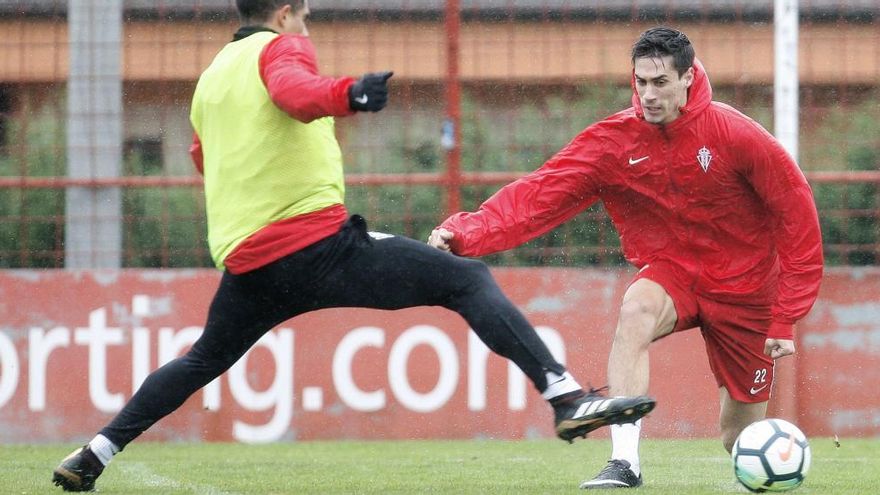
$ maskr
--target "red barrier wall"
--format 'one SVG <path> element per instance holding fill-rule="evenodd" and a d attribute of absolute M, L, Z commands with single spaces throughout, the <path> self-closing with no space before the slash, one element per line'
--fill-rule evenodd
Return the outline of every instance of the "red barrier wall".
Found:
<path fill-rule="evenodd" d="M 235 440 L 252 442 L 299 439 L 378 438 L 523 438 L 552 436 L 551 410 L 517 370 L 482 346 L 460 317 L 441 308 L 418 308 L 396 312 L 348 309 L 319 311 L 291 320 L 269 334 L 239 364 L 145 434 L 151 440 Z M 199 333 L 220 274 L 212 270 L 39 271 L 0 271 L 0 442 L 82 441 L 91 437 L 117 411 L 148 372 L 185 350 Z M 795 420 L 809 435 L 880 435 L 880 397 L 873 391 L 880 379 L 880 269 L 829 269 L 817 306 L 798 328 L 799 357 L 782 361 L 770 413 Z M 512 268 L 493 271 L 504 289 L 538 329 L 558 358 L 564 361 L 584 385 L 604 386 L 606 362 L 619 303 L 631 271 Z M 651 392 L 660 403 L 644 425 L 646 435 L 657 437 L 711 437 L 717 435 L 717 390 L 710 373 L 699 331 L 694 330 L 656 342 L 651 351 Z"/>

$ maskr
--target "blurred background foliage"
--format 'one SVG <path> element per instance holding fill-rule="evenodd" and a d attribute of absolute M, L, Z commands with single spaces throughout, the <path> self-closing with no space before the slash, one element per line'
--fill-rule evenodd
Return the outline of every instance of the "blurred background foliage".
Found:
<path fill-rule="evenodd" d="M 587 85 L 579 87 L 536 91 L 527 87 L 475 87 L 466 92 L 462 107 L 463 171 L 512 171 L 526 173 L 537 168 L 586 126 L 609 115 L 609 110 L 629 107 L 631 88 L 611 85 Z M 212 267 L 207 250 L 203 198 L 199 187 L 125 188 L 123 189 L 124 241 L 123 267 Z M 391 108 L 373 120 L 337 121 L 348 173 L 400 173 L 443 172 L 446 155 L 440 144 L 442 108 Z M 818 107 L 802 117 L 800 160 L 804 170 L 877 170 L 880 159 L 880 110 L 876 93 L 865 92 L 862 105 Z M 64 212 L 64 190 L 52 188 L 5 189 L 0 197 L 0 268 L 31 268 L 63 266 Z M 829 265 L 869 265 L 878 263 L 876 247 L 880 241 L 880 201 L 877 183 L 839 184 L 813 183 Z M 488 263 L 527 266 L 617 266 L 623 264 L 618 237 L 599 203 L 557 229 L 517 249 L 486 257 Z M 371 229 L 425 239 L 432 228 L 445 217 L 446 194 L 440 185 L 365 185 L 354 183 L 347 187 L 347 208 L 368 218 Z M 22 102 L 25 119 L 7 118 L 4 128 L 9 146 L 23 149 L 25 153 L 0 153 L 0 176 L 65 176 L 65 126 L 51 109 L 64 105 L 63 101 Z M 715 100 L 728 102 L 772 130 L 772 96 L 763 90 L 748 94 L 722 88 L 715 91 Z M 123 176 L 157 176 L 166 172 L 146 146 L 135 146 L 124 150 Z M 463 185 L 462 206 L 471 211 L 503 185 Z M 359 146 L 364 128 L 385 144 L 380 147 Z"/>

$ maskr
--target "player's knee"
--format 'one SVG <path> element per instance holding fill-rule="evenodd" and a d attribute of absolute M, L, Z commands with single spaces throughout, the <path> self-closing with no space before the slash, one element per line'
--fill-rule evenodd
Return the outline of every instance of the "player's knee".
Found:
<path fill-rule="evenodd" d="M 639 299 L 632 299 L 623 302 L 620 308 L 619 317 L 619 321 L 616 338 L 645 343 L 649 343 L 653 340 L 658 320 L 658 314 L 660 309 L 649 303 Z"/>
<path fill-rule="evenodd" d="M 481 304 L 490 304 L 494 303 L 493 294 L 500 292 L 486 264 L 478 260 L 462 258 L 456 260 L 452 267 L 450 267 L 444 278 L 444 283 L 449 295 L 447 302 L 450 309 L 454 309 L 465 303 L 473 304 L 477 301 Z"/>
<path fill-rule="evenodd" d="M 660 305 L 654 303 L 647 299 L 641 298 L 632 298 L 626 300 L 621 304 L 620 311 L 620 315 L 621 319 L 643 319 L 647 318 L 656 320 L 662 308 Z"/>
<path fill-rule="evenodd" d="M 206 352 L 205 349 L 194 346 L 180 358 L 189 369 L 198 374 L 213 375 L 221 374 L 231 367 L 241 356 L 228 352 Z"/>
<path fill-rule="evenodd" d="M 470 281 L 472 285 L 480 287 L 478 286 L 494 285 L 495 283 L 488 266 L 483 262 L 479 260 L 469 259 L 462 259 L 462 268 L 466 274 L 466 279 Z"/>

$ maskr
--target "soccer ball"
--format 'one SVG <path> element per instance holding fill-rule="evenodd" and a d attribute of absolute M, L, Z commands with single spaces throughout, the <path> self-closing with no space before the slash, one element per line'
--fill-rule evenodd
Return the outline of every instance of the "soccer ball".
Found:
<path fill-rule="evenodd" d="M 801 485 L 810 467 L 811 461 L 811 450 L 806 438 L 799 428 L 786 420 L 771 418 L 752 423 L 742 431 L 736 441 L 732 451 L 735 476 L 741 484 L 751 491 L 756 492 L 792 490 Z"/>

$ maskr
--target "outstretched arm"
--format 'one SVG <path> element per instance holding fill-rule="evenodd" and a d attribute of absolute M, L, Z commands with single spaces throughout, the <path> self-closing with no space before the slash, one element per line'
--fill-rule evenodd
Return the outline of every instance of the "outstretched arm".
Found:
<path fill-rule="evenodd" d="M 280 35 L 264 47 L 259 62 L 260 75 L 273 102 L 292 117 L 303 122 L 309 122 L 321 117 L 350 115 L 354 112 L 348 105 L 348 88 L 356 81 L 349 77 L 335 78 L 318 75 L 316 54 L 310 39 L 303 35 Z"/>
<path fill-rule="evenodd" d="M 318 72 L 315 51 L 309 37 L 301 35 L 280 35 L 264 47 L 260 60 L 260 74 L 272 101 L 293 118 L 306 123 L 321 117 L 350 115 L 357 111 L 380 111 L 387 102 L 387 81 L 393 73 L 385 72 L 367 74 L 357 80 L 350 77 L 333 78 L 321 76 Z"/>
<path fill-rule="evenodd" d="M 602 143 L 588 129 L 575 139 L 537 170 L 507 185 L 483 203 L 476 212 L 465 212 L 454 214 L 442 223 L 431 235 L 428 241 L 430 245 L 464 256 L 480 256 L 512 248 L 540 236 L 573 217 L 596 201 L 601 174 L 599 169 L 602 161 L 603 149 Z"/>

